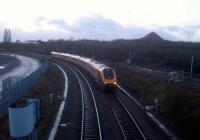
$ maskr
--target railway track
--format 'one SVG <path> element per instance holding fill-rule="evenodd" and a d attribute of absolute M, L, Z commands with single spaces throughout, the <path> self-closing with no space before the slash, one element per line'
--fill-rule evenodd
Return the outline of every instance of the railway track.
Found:
<path fill-rule="evenodd" d="M 80 140 L 87 139 L 119 139 L 130 140 L 128 139 L 139 140 L 154 139 L 156 140 L 160 138 L 164 140 L 166 137 L 161 135 L 163 134 L 158 131 L 149 132 L 152 126 L 148 127 L 149 123 L 145 118 L 141 120 L 140 116 L 142 116 L 141 113 L 140 108 L 132 106 L 133 101 L 135 102 L 134 98 L 133 98 L 127 93 L 118 87 L 115 91 L 109 92 L 111 91 L 103 92 L 96 87 L 98 87 L 94 81 L 93 83 L 93 78 L 85 70 L 80 67 L 70 63 L 65 62 L 64 65 L 71 73 L 71 78 L 78 83 L 74 86 L 75 90 L 71 94 L 79 87 L 79 90 L 77 95 L 80 96 L 79 105 L 80 115 L 78 115 L 77 119 L 80 123 L 75 126 L 79 126 L 79 133 L 76 133 L 76 137 L 82 139 Z M 141 107 L 141 105 L 136 102 L 137 106 Z M 73 128 L 71 135 L 75 134 L 74 133 Z M 102 105 L 102 101 L 104 101 L 104 105 Z M 72 119 L 76 116 L 71 116 Z M 73 113 L 73 107 L 71 107 L 72 111 Z M 112 132 L 108 131 L 112 129 Z M 67 116 L 70 117 L 69 113 Z M 73 77 L 76 77 L 75 80 Z M 94 89 L 95 95 L 93 92 Z M 68 107 L 72 105 L 68 105 Z M 75 102 L 75 100 L 72 101 Z"/>
<path fill-rule="evenodd" d="M 139 127 L 134 119 L 126 107 L 120 99 L 119 97 L 115 96 L 115 94 L 113 93 L 109 93 L 106 98 L 107 102 L 111 108 L 111 109 L 113 112 L 114 116 L 117 121 L 122 134 L 122 138 L 125 140 L 133 139 L 136 140 L 146 140 L 146 138 Z M 67 65 L 69 66 L 76 72 L 80 74 L 81 75 L 77 75 L 77 77 L 80 76 L 85 80 L 88 85 L 92 95 L 92 97 L 96 108 L 96 102 L 95 102 L 93 93 L 90 85 L 88 81 L 81 71 L 75 67 L 71 65 Z M 90 131 L 93 134 L 88 134 L 92 136 L 93 136 L 94 139 L 98 138 L 102 139 L 102 135 L 98 135 L 96 128 L 99 128 L 99 134 L 101 134 L 101 130 L 100 126 L 94 125 L 95 126 L 91 127 L 94 132 Z M 84 134 L 84 128 L 86 128 L 86 133 L 87 131 L 88 133 L 87 128 L 89 130 L 87 127 L 89 123 L 98 124 L 94 122 L 96 121 L 91 121 L 91 119 L 87 119 L 86 118 L 86 122 L 83 123 L 82 127 L 83 127 L 82 139 L 85 139 Z M 84 102 L 87 104 L 83 105 L 87 108 L 88 111 L 89 105 L 90 107 L 92 103 L 90 102 L 93 100 L 89 100 L 87 96 L 88 96 L 88 94 L 82 98 L 87 101 Z M 92 115 L 92 119 L 96 118 L 95 115 Z M 81 80 L 78 81 L 80 81 L 80 86 L 81 84 Z M 86 114 L 87 118 L 89 117 Z M 99 123 L 99 119 L 98 117 L 98 121 Z M 88 120 L 90 121 L 88 122 L 87 120 Z M 80 77 L 78 78 L 80 79 Z M 95 111 L 91 111 L 93 112 Z M 88 114 L 90 114 L 89 112 Z M 94 114 L 96 113 L 92 113 Z M 86 123 L 86 125 L 84 124 Z M 96 136 L 95 134 L 96 132 Z M 84 91 L 83 92 L 84 94 Z M 97 113 L 98 115 L 98 112 Z"/>
<path fill-rule="evenodd" d="M 137 112 L 137 115 L 134 115 L 135 118 L 140 126 L 142 126 L 143 131 L 144 133 L 145 131 L 145 136 L 149 138 L 147 139 L 152 139 L 152 138 L 156 140 L 161 140 L 159 139 L 166 140 L 177 140 L 177 138 L 164 126 L 161 122 L 151 115 L 152 114 L 148 112 L 144 112 L 140 109 L 145 107 L 142 105 L 132 96 L 123 88 L 119 85 L 117 85 L 116 97 L 121 100 L 122 103 L 123 101 L 124 106 L 126 106 L 129 111 L 130 109 L 130 113 L 132 114 L 136 114 Z M 146 132 L 150 130 L 151 129 L 156 129 L 150 133 L 146 133 Z M 141 121 L 141 116 L 144 119 L 142 120 Z M 149 124 L 151 125 L 146 125 Z M 139 114 L 141 115 L 138 115 Z M 158 136 L 160 137 L 157 137 Z"/>
<path fill-rule="evenodd" d="M 112 110 L 115 117 L 121 130 L 122 135 L 125 140 L 146 140 L 146 138 L 142 132 L 134 119 L 120 99 L 114 95 L 114 93 L 106 95 L 109 97 L 107 99 L 110 105 L 111 109 Z"/>
<path fill-rule="evenodd" d="M 89 83 L 87 79 L 84 75 L 83 73 L 73 66 L 68 64 L 65 65 L 69 68 L 70 68 L 75 75 L 78 80 L 80 86 L 82 98 L 82 119 L 81 136 L 81 140 L 97 139 L 102 140 L 101 128 L 99 118 L 96 102 L 94 96 L 94 94 Z M 86 82 L 83 82 L 84 81 Z"/>
<path fill-rule="evenodd" d="M 80 116 L 82 115 L 81 106 L 81 96 L 80 92 L 79 84 L 76 78 L 74 78 L 75 76 L 73 72 L 60 61 L 56 61 L 57 66 L 61 68 L 64 75 L 66 75 L 65 85 L 67 85 L 67 92 L 63 92 L 67 95 L 63 95 L 63 100 L 61 101 L 61 105 L 59 110 L 63 113 L 59 113 L 60 111 L 58 112 L 56 120 L 60 119 L 58 120 L 60 121 L 55 121 L 55 122 L 50 135 L 48 140 L 52 140 L 69 139 L 80 139 L 81 130 L 80 125 L 81 127 L 81 121 Z"/>

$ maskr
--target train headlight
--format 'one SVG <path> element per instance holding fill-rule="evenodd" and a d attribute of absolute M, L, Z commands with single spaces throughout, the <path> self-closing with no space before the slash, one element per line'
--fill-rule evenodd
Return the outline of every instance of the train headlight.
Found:
<path fill-rule="evenodd" d="M 114 82 L 114 86 L 115 85 L 118 83 Z"/>

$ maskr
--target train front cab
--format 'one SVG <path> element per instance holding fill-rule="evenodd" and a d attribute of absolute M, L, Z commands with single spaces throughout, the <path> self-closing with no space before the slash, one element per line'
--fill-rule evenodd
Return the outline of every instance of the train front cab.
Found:
<path fill-rule="evenodd" d="M 114 70 L 112 68 L 106 67 L 102 69 L 101 73 L 102 75 L 101 74 L 102 80 L 103 82 L 105 87 L 115 87 L 117 84 L 116 74 Z"/>

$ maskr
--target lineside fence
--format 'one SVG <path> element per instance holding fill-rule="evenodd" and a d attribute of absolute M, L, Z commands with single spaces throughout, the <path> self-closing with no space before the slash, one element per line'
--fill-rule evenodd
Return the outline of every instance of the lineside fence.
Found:
<path fill-rule="evenodd" d="M 48 68 L 48 62 L 46 58 L 46 61 L 41 64 L 40 64 L 39 68 L 28 76 L 26 77 L 10 77 L 2 81 L 2 91 L 0 91 L 0 119 L 2 118 L 4 114 L 8 112 L 8 107 L 15 102 L 21 97 L 26 94 L 31 87 L 38 81 L 40 77 Z"/>

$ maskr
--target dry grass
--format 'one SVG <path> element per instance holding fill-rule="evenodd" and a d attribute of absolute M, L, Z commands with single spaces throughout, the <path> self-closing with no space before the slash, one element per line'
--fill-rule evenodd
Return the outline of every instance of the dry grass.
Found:
<path fill-rule="evenodd" d="M 186 81 L 179 82 L 175 83 L 170 83 L 159 80 L 146 73 L 128 69 L 127 67 L 121 66 L 118 64 L 111 64 L 114 69 L 116 70 L 119 82 L 133 95 L 141 102 L 145 105 L 154 105 L 154 98 L 158 98 L 160 102 L 160 110 L 157 114 L 167 125 L 181 137 L 184 139 L 194 139 L 198 138 L 199 129 L 200 123 L 200 89 L 194 87 L 190 82 Z"/>

